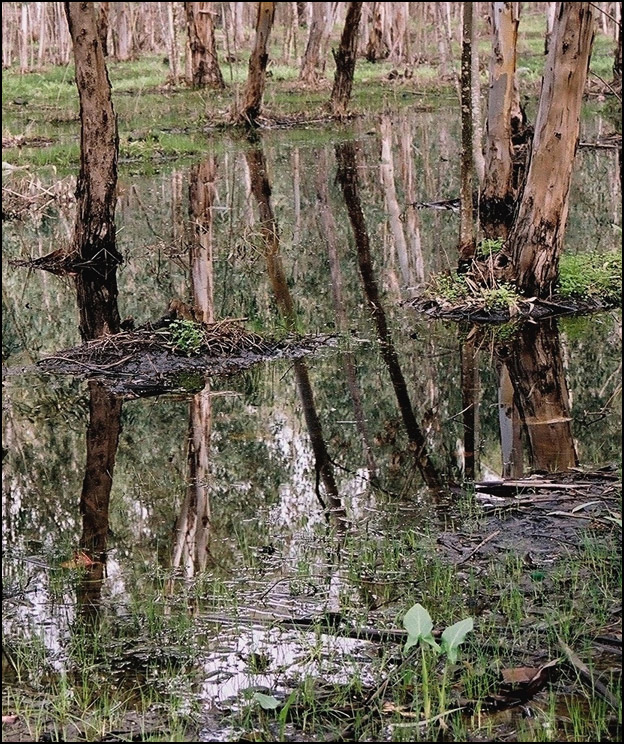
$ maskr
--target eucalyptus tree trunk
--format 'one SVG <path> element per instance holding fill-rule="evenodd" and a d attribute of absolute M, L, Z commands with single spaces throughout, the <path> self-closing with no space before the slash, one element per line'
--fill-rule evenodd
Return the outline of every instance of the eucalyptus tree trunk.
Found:
<path fill-rule="evenodd" d="M 451 40 L 451 35 L 449 3 L 445 2 L 436 2 L 434 5 L 434 10 L 436 17 L 436 29 L 440 62 L 440 73 L 443 78 L 446 78 L 453 74 L 452 63 Z"/>
<path fill-rule="evenodd" d="M 82 519 L 82 528 L 79 549 L 91 559 L 83 566 L 84 572 L 77 586 L 77 602 L 82 619 L 97 618 L 106 565 L 108 538 L 110 525 L 109 516 L 110 497 L 121 425 L 122 399 L 113 395 L 100 382 L 90 381 L 89 386 L 89 417 L 86 435 L 86 463 L 80 499 L 80 511 Z"/>
<path fill-rule="evenodd" d="M 72 251 L 76 256 L 76 264 L 80 266 L 76 279 L 81 320 L 80 328 L 83 339 L 96 338 L 105 334 L 118 332 L 120 319 L 117 307 L 117 288 L 115 269 L 121 258 L 116 246 L 115 211 L 116 199 L 118 146 L 117 120 L 112 104 L 111 89 L 97 27 L 94 3 L 65 2 L 65 9 L 74 49 L 76 81 L 80 100 L 81 142 L 81 159 L 76 191 L 77 206 Z"/>
<path fill-rule="evenodd" d="M 243 103 L 239 110 L 235 112 L 234 118 L 240 123 L 255 126 L 260 114 L 266 79 L 266 70 L 268 62 L 268 55 L 267 48 L 269 36 L 272 28 L 275 12 L 275 2 L 259 2 L 256 25 L 256 34 L 254 46 L 249 63 L 247 82 L 243 96 Z"/>
<path fill-rule="evenodd" d="M 372 3 L 371 20 L 371 24 L 366 49 L 366 57 L 367 61 L 374 63 L 387 57 L 389 53 L 389 49 L 384 39 L 384 18 L 386 10 L 386 3 L 380 2 Z"/>
<path fill-rule="evenodd" d="M 179 81 L 179 69 L 178 50 L 176 29 L 174 9 L 174 2 L 166 2 L 167 14 L 167 36 L 169 64 L 172 85 L 177 85 Z"/>
<path fill-rule="evenodd" d="M 20 72 L 22 74 L 28 71 L 29 67 L 29 16 L 28 3 L 24 2 L 21 5 L 20 34 L 19 37 L 19 50 Z"/>
<path fill-rule="evenodd" d="M 108 56 L 108 39 L 110 15 L 110 2 L 99 2 L 98 25 L 98 32 L 103 53 L 105 57 Z"/>
<path fill-rule="evenodd" d="M 477 191 L 481 188 L 484 179 L 485 165 L 483 150 L 483 131 L 481 111 L 481 91 L 479 65 L 478 42 L 478 11 L 479 3 L 475 2 L 472 7 L 471 52 L 471 107 L 473 123 L 473 144 L 472 148 L 475 174 L 478 186 Z"/>
<path fill-rule="evenodd" d="M 312 19 L 308 33 L 308 38 L 299 76 L 299 80 L 303 83 L 309 85 L 316 85 L 323 75 L 325 68 L 325 60 L 320 55 L 323 44 L 323 39 L 331 33 L 331 26 L 330 22 L 333 17 L 331 2 L 313 2 L 312 7 Z"/>
<path fill-rule="evenodd" d="M 544 54 L 548 54 L 550 47 L 554 26 L 558 2 L 546 2 L 546 28 L 544 46 Z"/>
<path fill-rule="evenodd" d="M 338 51 L 333 53 L 336 65 L 334 81 L 330 99 L 330 105 L 333 116 L 345 117 L 351 96 L 356 59 L 359 29 L 363 2 L 349 2 L 344 27 Z"/>
<path fill-rule="evenodd" d="M 613 4 L 619 8 L 619 22 L 617 25 L 617 32 L 613 66 L 613 82 L 615 87 L 619 87 L 621 90 L 622 80 L 622 2 Z"/>
<path fill-rule="evenodd" d="M 492 48 L 486 130 L 485 165 L 485 177 L 480 198 L 480 211 L 481 225 L 486 238 L 494 239 L 499 238 L 506 239 L 513 217 L 516 195 L 513 164 L 514 154 L 512 139 L 512 115 L 513 111 L 516 68 L 516 50 L 519 16 L 519 2 L 492 2 L 491 6 Z"/>
<path fill-rule="evenodd" d="M 562 2 L 557 4 L 557 13 L 550 51 L 548 55 L 536 121 L 532 150 L 517 215 L 508 238 L 508 249 L 511 253 L 513 277 L 520 291 L 528 295 L 547 297 L 554 291 L 559 273 L 559 260 L 562 249 L 568 212 L 570 182 L 578 139 L 581 107 L 591 53 L 594 30 L 593 4 L 586 2 Z"/>
<path fill-rule="evenodd" d="M 192 167 L 190 175 L 189 194 L 189 214 L 191 222 L 192 236 L 190 251 L 191 275 L 195 317 L 200 321 L 206 323 L 214 323 L 214 304 L 213 209 L 216 196 L 216 176 L 217 166 L 215 157 L 211 156 Z"/>
<path fill-rule="evenodd" d="M 129 7 L 129 3 L 123 2 L 115 3 L 116 9 L 116 13 L 113 26 L 113 43 L 115 59 L 119 61 L 127 61 L 132 59 L 134 46 L 133 39 L 133 30 L 131 20 L 131 11 Z"/>
<path fill-rule="evenodd" d="M 479 409 L 479 378 L 478 355 L 479 348 L 475 341 L 475 336 L 469 337 L 461 345 L 460 351 L 461 361 L 462 420 L 463 424 L 463 454 L 464 478 L 474 480 L 479 467 L 478 449 Z"/>
<path fill-rule="evenodd" d="M 225 84 L 218 61 L 213 20 L 213 3 L 207 2 L 184 2 L 186 17 L 188 42 L 191 54 L 191 71 L 192 77 L 189 81 L 194 89 L 206 88 L 225 89 Z"/>
<path fill-rule="evenodd" d="M 469 263 L 475 254 L 475 233 L 473 211 L 473 194 L 474 172 L 473 142 L 472 89 L 472 52 L 473 2 L 464 2 L 464 8 L 462 34 L 461 76 L 460 83 L 461 122 L 460 214 L 459 257 L 460 268 Z"/>
<path fill-rule="evenodd" d="M 336 328 L 339 333 L 348 333 L 349 324 L 344 300 L 343 281 L 338 250 L 339 245 L 336 222 L 331 208 L 328 184 L 327 151 L 321 151 L 317 172 L 316 183 L 317 198 L 316 207 L 324 242 L 326 243 L 329 262 Z M 353 352 L 347 350 L 342 356 L 343 367 L 353 405 L 355 424 L 360 437 L 370 477 L 375 477 L 378 472 L 375 457 L 364 409 L 362 392 L 358 383 L 356 358 Z"/>
<path fill-rule="evenodd" d="M 385 200 L 386 210 L 395 250 L 398 258 L 402 281 L 405 287 L 410 287 L 416 282 L 409 254 L 401 217 L 401 211 L 396 190 L 392 149 L 392 124 L 389 116 L 383 114 L 380 125 L 381 153 L 380 174 Z"/>

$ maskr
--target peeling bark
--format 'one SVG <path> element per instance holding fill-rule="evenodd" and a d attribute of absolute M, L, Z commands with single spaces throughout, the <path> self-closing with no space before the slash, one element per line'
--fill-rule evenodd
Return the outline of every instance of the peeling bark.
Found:
<path fill-rule="evenodd" d="M 486 239 L 506 238 L 513 219 L 516 196 L 514 185 L 514 153 L 512 139 L 512 116 L 515 97 L 516 49 L 519 18 L 519 3 L 503 2 L 491 2 L 492 50 L 486 130 L 485 165 L 485 179 L 480 199 L 480 213 L 481 223 Z"/>
<path fill-rule="evenodd" d="M 563 2 L 558 4 L 554 31 L 543 81 L 532 149 L 518 213 L 508 238 L 508 248 L 511 253 L 514 278 L 520 291 L 525 294 L 546 297 L 550 296 L 555 288 L 559 273 L 559 258 L 562 251 L 569 204 L 569 193 L 572 171 L 578 139 L 581 107 L 591 52 L 594 30 L 593 3 L 579 2 Z"/>

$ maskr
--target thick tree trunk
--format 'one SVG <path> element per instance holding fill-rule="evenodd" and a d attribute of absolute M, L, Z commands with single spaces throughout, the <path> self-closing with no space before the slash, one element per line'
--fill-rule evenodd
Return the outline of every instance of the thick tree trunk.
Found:
<path fill-rule="evenodd" d="M 491 239 L 506 238 L 512 222 L 516 195 L 514 186 L 512 128 L 512 115 L 514 99 L 514 84 L 516 72 L 516 50 L 519 16 L 519 2 L 492 2 L 491 6 L 492 50 L 486 130 L 485 169 L 485 179 L 480 199 L 480 218 L 485 237 Z"/>
<path fill-rule="evenodd" d="M 189 81 L 194 89 L 209 87 L 219 89 L 225 89 L 225 84 L 218 61 L 213 20 L 213 3 L 207 2 L 184 2 L 186 16 L 188 41 L 191 54 L 191 71 L 192 77 Z"/>
<path fill-rule="evenodd" d="M 331 32 L 330 21 L 332 16 L 331 7 L 332 3 L 326 2 L 313 2 L 312 7 L 312 21 L 310 25 L 305 53 L 303 57 L 299 78 L 302 83 L 309 85 L 316 85 L 323 75 L 325 68 L 325 60 L 320 58 L 323 38 Z"/>
<path fill-rule="evenodd" d="M 116 246 L 115 214 L 116 200 L 118 145 L 117 122 L 111 99 L 111 89 L 98 32 L 93 3 L 66 2 L 65 8 L 74 48 L 76 79 L 80 101 L 81 139 L 81 162 L 76 191 L 77 208 L 72 250 L 77 255 L 75 263 L 80 269 L 76 277 L 81 320 L 81 332 L 84 339 L 95 338 L 107 333 L 119 332 L 115 269 L 121 258 Z"/>
<path fill-rule="evenodd" d="M 474 167 L 473 148 L 472 87 L 472 54 L 473 2 L 464 2 L 463 7 L 463 24 L 460 93 L 461 115 L 460 214 L 459 257 L 460 267 L 470 262 L 475 254 L 475 236 L 473 202 Z"/>
<path fill-rule="evenodd" d="M 591 52 L 594 30 L 592 3 L 578 2 L 563 2 L 558 4 L 554 31 L 543 81 L 531 155 L 518 213 L 508 239 L 508 248 L 511 253 L 514 278 L 520 291 L 526 294 L 547 297 L 551 295 L 556 285 L 568 211 L 570 182 L 578 138 L 581 106 Z"/>
<path fill-rule="evenodd" d="M 363 2 L 349 2 L 344 27 L 338 51 L 334 53 L 336 68 L 333 86 L 330 99 L 330 105 L 333 116 L 345 117 L 351 96 L 356 58 L 359 29 Z"/>
<path fill-rule="evenodd" d="M 259 2 L 256 26 L 256 36 L 254 46 L 249 63 L 247 83 L 243 96 L 243 103 L 239 111 L 235 112 L 235 119 L 240 123 L 255 126 L 260 113 L 266 78 L 266 70 L 268 62 L 268 55 L 267 48 L 269 36 L 272 28 L 275 12 L 275 2 Z"/>

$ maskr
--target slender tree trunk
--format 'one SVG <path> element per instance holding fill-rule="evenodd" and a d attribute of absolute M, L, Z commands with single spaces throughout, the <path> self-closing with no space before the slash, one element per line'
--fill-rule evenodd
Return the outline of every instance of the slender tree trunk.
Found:
<path fill-rule="evenodd" d="M 243 103 L 240 109 L 236 112 L 234 118 L 240 123 L 255 126 L 260 114 L 265 85 L 268 60 L 267 46 L 275 14 L 275 2 L 259 2 L 256 26 L 256 36 L 253 50 L 250 58 L 247 82 L 243 97 Z"/>
<path fill-rule="evenodd" d="M 401 161 L 402 169 L 402 178 L 404 185 L 404 192 L 406 203 L 411 204 L 417 202 L 414 171 L 414 161 L 412 149 L 413 136 L 411 118 L 405 117 L 402 122 L 400 138 L 402 153 Z M 421 235 L 419 210 L 409 208 L 405 217 L 405 230 L 408 241 L 410 255 L 415 284 L 422 285 L 425 280 L 425 274 Z"/>
<path fill-rule="evenodd" d="M 20 51 L 20 73 L 24 73 L 28 71 L 29 67 L 29 24 L 28 20 L 29 16 L 28 7 L 28 3 L 22 1 L 21 6 L 20 39 L 19 49 Z"/>
<path fill-rule="evenodd" d="M 268 273 L 279 310 L 284 320 L 292 330 L 296 327 L 296 316 L 295 305 L 287 284 L 280 253 L 279 234 L 270 199 L 271 189 L 267 174 L 266 163 L 263 151 L 258 148 L 251 148 L 246 154 L 251 180 L 251 189 L 259 210 L 260 218 L 260 233 L 263 241 Z M 340 531 L 344 528 L 346 515 L 341 500 L 323 433 L 321 422 L 316 409 L 307 367 L 304 360 L 294 360 L 294 367 L 297 386 L 314 455 L 317 481 L 316 493 L 329 518 L 333 520 Z M 323 502 L 319 489 L 319 480 L 323 483 L 328 505 Z"/>
<path fill-rule="evenodd" d="M 479 383 L 478 350 L 473 336 L 461 344 L 461 379 L 462 401 L 462 414 L 464 434 L 464 478 L 474 480 L 479 467 L 478 458 L 478 432 L 479 410 Z"/>
<path fill-rule="evenodd" d="M 461 113 L 461 158 L 459 262 L 460 267 L 470 263 L 475 253 L 475 234 L 473 208 L 474 163 L 473 154 L 472 81 L 472 52 L 473 2 L 464 2 L 463 7 L 463 26 L 460 91 Z"/>
<path fill-rule="evenodd" d="M 455 77 L 452 67 L 452 58 L 451 43 L 452 37 L 450 24 L 449 7 L 449 3 L 443 2 L 435 2 L 435 13 L 437 18 L 436 29 L 440 62 L 440 73 L 442 78 Z"/>
<path fill-rule="evenodd" d="M 478 39 L 478 11 L 479 3 L 475 2 L 472 7 L 473 17 L 471 33 L 471 107 L 473 123 L 473 142 L 472 146 L 474 166 L 474 170 L 478 187 L 475 191 L 479 192 L 484 181 L 485 165 L 483 150 L 483 132 L 481 106 L 481 90 L 479 66 Z"/>
<path fill-rule="evenodd" d="M 401 218 L 401 212 L 396 191 L 392 150 L 392 124 L 389 116 L 384 115 L 381 119 L 380 129 L 381 139 L 381 155 L 380 172 L 383 188 L 388 219 L 395 249 L 398 257 L 403 285 L 407 288 L 415 283 Z"/>
<path fill-rule="evenodd" d="M 112 104 L 110 84 L 98 32 L 93 3 L 66 2 L 65 6 L 70 33 L 73 41 L 77 84 L 80 101 L 81 141 L 81 162 L 76 191 L 77 209 L 72 249 L 77 256 L 77 263 L 81 268 L 76 277 L 81 321 L 81 332 L 84 339 L 95 338 L 107 333 L 116 333 L 119 329 L 115 269 L 121 258 L 116 246 L 115 218 L 118 146 L 117 120 Z"/>
<path fill-rule="evenodd" d="M 520 415 L 517 408 L 513 387 L 506 364 L 499 362 L 498 366 L 499 370 L 498 402 L 499 412 L 499 422 L 501 441 L 502 468 L 501 473 L 503 478 L 521 478 L 524 472 L 523 461 L 523 453 Z"/>
<path fill-rule="evenodd" d="M 178 50 L 176 28 L 175 21 L 174 6 L 174 2 L 166 2 L 167 12 L 167 18 L 168 50 L 170 74 L 173 85 L 178 85 L 179 79 L 179 69 Z"/>
<path fill-rule="evenodd" d="M 557 2 L 546 2 L 546 27 L 544 47 L 544 54 L 548 54 L 550 47 L 555 21 L 557 9 Z"/>
<path fill-rule="evenodd" d="M 491 6 L 492 50 L 486 131 L 485 178 L 480 200 L 480 211 L 481 223 L 486 239 L 506 238 L 512 222 L 516 196 L 514 185 L 514 153 L 512 139 L 512 110 L 514 99 L 514 84 L 516 72 L 516 50 L 519 16 L 519 2 L 492 2 Z"/>
<path fill-rule="evenodd" d="M 554 291 L 559 273 L 559 260 L 563 245 L 569 202 L 569 192 L 572 170 L 578 139 L 581 106 L 591 52 L 594 30 L 592 3 L 576 2 L 559 2 L 551 47 L 547 59 L 529 164 L 518 213 L 508 239 L 508 248 L 512 256 L 513 272 L 519 290 L 528 295 L 547 297 Z"/>
<path fill-rule="evenodd" d="M 355 66 L 359 29 L 363 2 L 349 2 L 344 27 L 338 51 L 333 53 L 336 65 L 334 81 L 330 101 L 331 110 L 333 115 L 339 117 L 345 117 L 351 96 Z"/>
<path fill-rule="evenodd" d="M 432 490 L 438 491 L 441 485 L 438 473 L 427 452 L 426 440 L 416 419 L 399 361 L 398 355 L 389 332 L 386 315 L 381 302 L 378 285 L 375 277 L 368 235 L 360 198 L 354 145 L 351 141 L 336 146 L 336 155 L 338 163 L 337 178 L 342 190 L 358 253 L 358 264 L 369 309 L 376 325 L 381 354 L 390 376 L 401 414 L 414 455 L 416 465 L 420 471 L 424 481 Z"/>
<path fill-rule="evenodd" d="M 343 291 L 343 282 L 338 253 L 337 228 L 330 204 L 328 185 L 327 156 L 325 150 L 321 155 L 317 176 L 317 202 L 319 219 L 323 236 L 327 246 L 330 269 L 332 293 L 336 323 L 336 328 L 339 333 L 347 333 L 349 326 L 344 304 Z M 355 356 L 352 352 L 347 351 L 342 355 L 343 367 L 352 401 L 356 426 L 361 439 L 370 477 L 375 477 L 377 469 L 364 409 L 362 395 L 357 378 L 357 366 Z"/>
<path fill-rule="evenodd" d="M 613 4 L 619 8 L 619 24 L 617 24 L 617 34 L 615 51 L 614 55 L 613 72 L 613 81 L 614 87 L 621 89 L 622 83 L 622 2 Z"/>
<path fill-rule="evenodd" d="M 217 57 L 213 17 L 213 3 L 207 2 L 184 2 L 186 15 L 188 40 L 191 53 L 191 61 L 192 79 L 189 81 L 194 89 L 210 87 L 217 89 L 225 89 L 225 84 Z"/>

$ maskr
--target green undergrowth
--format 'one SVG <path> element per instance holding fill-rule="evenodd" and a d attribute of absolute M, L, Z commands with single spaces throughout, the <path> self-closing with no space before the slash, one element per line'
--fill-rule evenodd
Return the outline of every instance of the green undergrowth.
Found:
<path fill-rule="evenodd" d="M 622 254 L 589 253 L 589 254 L 563 255 L 560 262 L 560 273 L 558 289 L 560 295 L 565 298 L 588 299 L 597 298 L 609 303 L 618 304 L 622 297 Z"/>
<path fill-rule="evenodd" d="M 584 303 L 598 302 L 606 307 L 618 305 L 622 298 L 622 253 L 604 253 L 590 252 L 586 254 L 569 255 L 565 254 L 560 259 L 560 274 L 554 299 Z M 519 303 L 526 300 L 516 289 L 512 282 L 498 281 L 490 277 L 483 284 L 473 271 L 470 275 L 449 271 L 432 275 L 424 293 L 425 297 L 435 301 L 445 309 L 465 306 L 471 310 L 478 309 L 493 312 L 508 311 L 511 317 L 519 312 Z M 486 258 L 502 249 L 501 241 L 484 241 L 477 251 L 478 258 Z"/>
<path fill-rule="evenodd" d="M 236 55 L 235 62 L 221 62 L 226 87 L 224 91 L 192 90 L 182 82 L 174 86 L 169 82 L 169 68 L 160 54 L 126 62 L 107 61 L 115 110 L 118 116 L 121 144 L 121 161 L 156 162 L 179 156 L 192 156 L 206 149 L 206 131 L 218 124 L 229 128 L 229 114 L 242 94 L 247 75 L 248 51 L 244 50 Z M 73 68 L 72 64 L 61 67 L 48 67 L 20 75 L 15 69 L 4 69 L 2 75 L 3 138 L 25 137 L 20 146 L 3 148 L 3 160 L 14 165 L 54 165 L 63 169 L 75 164 L 79 133 L 79 107 Z M 372 64 L 364 59 L 357 60 L 350 110 L 355 115 L 372 114 L 404 107 L 430 109 L 458 101 L 453 76 L 441 77 L 439 67 L 435 33 L 432 27 L 424 36 L 419 46 L 419 62 L 413 66 L 397 65 L 386 59 Z M 327 119 L 327 106 L 333 81 L 334 65 L 331 59 L 317 88 L 304 88 L 298 83 L 299 67 L 280 61 L 282 45 L 275 41 L 271 50 L 262 113 L 283 123 L 292 117 L 292 123 L 319 125 Z M 518 76 L 523 92 L 532 106 L 537 96 L 544 65 L 542 14 L 527 13 L 520 26 Z M 610 79 L 613 54 L 613 41 L 598 33 L 595 43 L 590 70 L 604 79 Z M 483 19 L 478 50 L 484 60 L 490 56 L 490 45 L 487 28 Z M 52 140 L 49 147 L 29 146 L 30 138 L 44 138 Z M 453 67 L 456 74 L 459 69 L 460 47 L 453 42 Z M 488 83 L 487 65 L 482 65 L 481 83 L 485 91 Z M 339 33 L 331 44 L 337 46 Z"/>

